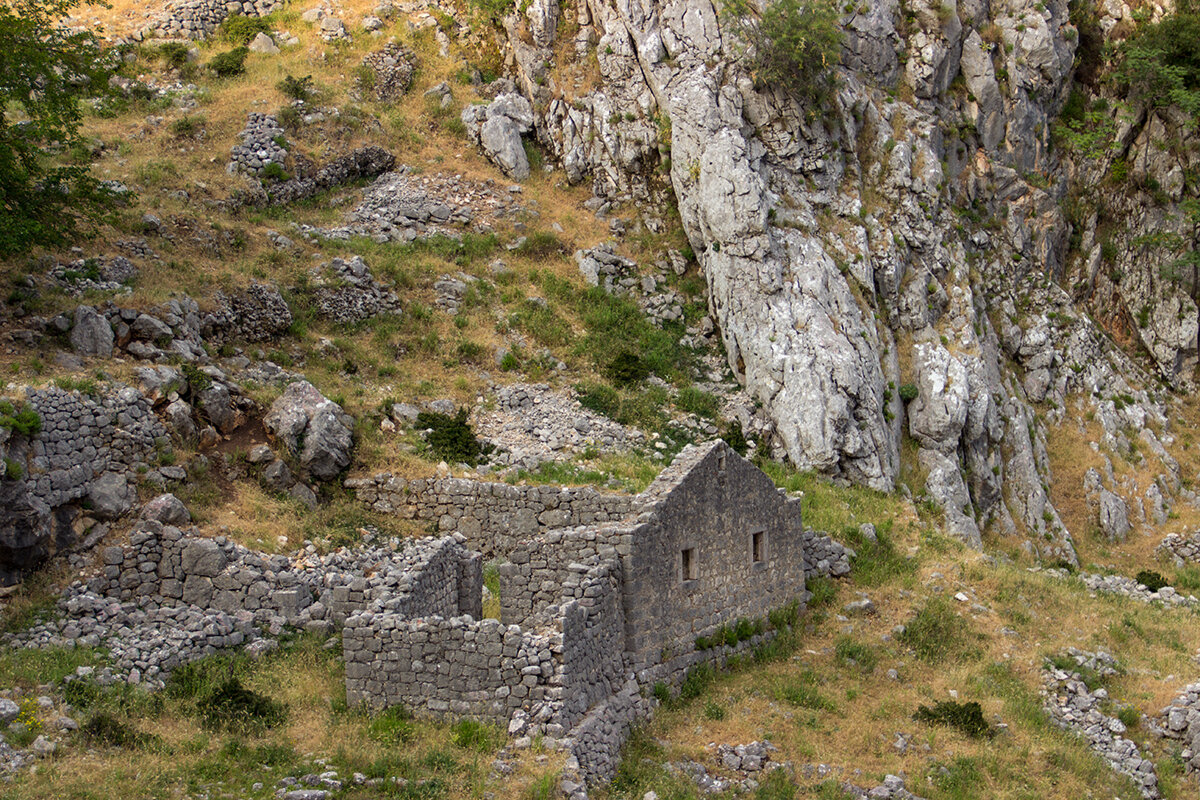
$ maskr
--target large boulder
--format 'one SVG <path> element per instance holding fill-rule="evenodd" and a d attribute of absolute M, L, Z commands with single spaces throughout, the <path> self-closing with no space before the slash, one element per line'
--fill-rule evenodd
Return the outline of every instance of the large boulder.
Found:
<path fill-rule="evenodd" d="M 102 520 L 116 519 L 129 511 L 136 499 L 136 492 L 122 473 L 106 472 L 90 484 L 88 491 L 88 498 L 93 516 Z"/>
<path fill-rule="evenodd" d="M 106 358 L 111 357 L 114 343 L 114 333 L 108 321 L 90 306 L 79 306 L 75 312 L 69 339 L 73 352 L 83 356 L 96 356 Z"/>
<path fill-rule="evenodd" d="M 470 106 L 463 111 L 461 118 L 471 139 L 481 146 L 486 155 L 508 176 L 517 180 L 524 180 L 529 177 L 530 167 L 520 135 L 529 132 L 533 125 L 533 112 L 529 101 L 517 92 L 498 95 L 488 106 L 478 105 Z"/>
<path fill-rule="evenodd" d="M 351 463 L 352 435 L 354 419 L 337 404 L 325 397 L 308 381 L 298 381 L 289 385 L 281 397 L 274 402 L 264 421 L 265 428 L 293 455 L 298 457 L 300 465 L 313 479 L 328 480 L 334 478 Z"/>
<path fill-rule="evenodd" d="M 180 526 L 185 525 L 191 521 L 191 516 L 185 505 L 174 494 L 166 493 L 153 499 L 144 506 L 141 513 L 142 519 L 153 520 L 166 525 Z"/>

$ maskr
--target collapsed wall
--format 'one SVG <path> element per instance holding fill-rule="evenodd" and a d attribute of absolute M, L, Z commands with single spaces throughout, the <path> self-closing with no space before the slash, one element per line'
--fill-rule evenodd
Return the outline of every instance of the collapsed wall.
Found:
<path fill-rule="evenodd" d="M 267 555 L 245 548 L 223 537 L 207 538 L 147 519 L 131 534 L 129 546 L 105 548 L 103 570 L 88 582 L 90 592 L 114 600 L 154 606 L 192 606 L 229 613 L 250 612 L 258 623 L 305 626 L 312 621 L 337 624 L 373 602 L 391 602 L 398 613 L 411 617 L 440 615 L 450 617 L 465 613 L 481 616 L 482 561 L 478 553 L 468 552 L 454 536 L 410 541 L 399 550 L 382 547 L 337 552 L 321 558 L 295 560 L 283 555 Z"/>

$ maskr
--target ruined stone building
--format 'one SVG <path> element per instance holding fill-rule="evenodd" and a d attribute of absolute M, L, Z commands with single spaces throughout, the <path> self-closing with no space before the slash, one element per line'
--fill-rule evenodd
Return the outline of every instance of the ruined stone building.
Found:
<path fill-rule="evenodd" d="M 569 771 L 580 785 L 610 778 L 631 725 L 651 711 L 654 685 L 678 686 L 690 669 L 704 662 L 719 662 L 774 635 L 765 621 L 770 611 L 805 601 L 805 574 L 837 572 L 848 551 L 801 526 L 800 500 L 788 498 L 760 471 L 719 441 L 686 448 L 646 491 L 635 497 L 603 494 L 593 490 L 511 486 L 456 479 L 399 484 L 388 476 L 347 482 L 367 501 L 395 513 L 431 520 L 448 535 L 295 558 L 257 553 L 224 539 L 209 539 L 151 520 L 141 521 L 128 546 L 107 548 L 102 573 L 71 588 L 67 609 L 83 637 L 109 623 L 153 626 L 158 618 L 186 619 L 188 636 L 114 654 L 117 665 L 155 681 L 179 663 L 292 626 L 328 633 L 342 630 L 348 701 L 377 709 L 399 704 L 430 716 L 468 716 L 502 725 L 513 735 L 540 733 L 567 748 Z M 500 563 L 500 620 L 482 618 L 483 550 Z M 713 636 L 740 623 L 742 636 Z M 490 531 L 502 529 L 487 548 L 478 544 Z M 137 608 L 127 620 L 117 602 Z"/>
<path fill-rule="evenodd" d="M 633 499 L 623 520 L 571 527 L 545 527 L 510 548 L 500 570 L 501 620 L 478 619 L 478 600 L 460 591 L 461 586 L 479 587 L 479 576 L 454 576 L 437 590 L 458 600 L 457 615 L 416 616 L 403 611 L 413 603 L 403 596 L 377 602 L 346 620 L 344 635 L 348 701 L 378 708 L 399 704 L 427 713 L 472 716 L 505 725 L 515 734 L 531 724 L 553 738 L 565 738 L 585 781 L 610 778 L 630 724 L 649 710 L 643 696 L 658 682 L 676 686 L 693 665 L 723 658 L 770 635 L 766 630 L 734 645 L 698 646 L 721 627 L 765 619 L 770 611 L 804 599 L 806 550 L 799 500 L 786 498 L 768 477 L 720 441 L 686 448 L 645 492 Z M 459 559 L 478 568 L 479 560 Z"/>

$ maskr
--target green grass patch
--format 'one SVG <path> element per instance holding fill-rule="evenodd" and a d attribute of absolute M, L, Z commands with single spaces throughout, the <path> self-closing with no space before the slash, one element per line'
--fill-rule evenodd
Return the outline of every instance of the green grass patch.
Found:
<path fill-rule="evenodd" d="M 973 634 L 967 621 L 957 615 L 947 599 L 939 595 L 929 599 L 925 604 L 905 626 L 905 630 L 896 639 L 911 648 L 921 660 L 934 664 L 977 657 L 978 651 L 973 644 Z"/>

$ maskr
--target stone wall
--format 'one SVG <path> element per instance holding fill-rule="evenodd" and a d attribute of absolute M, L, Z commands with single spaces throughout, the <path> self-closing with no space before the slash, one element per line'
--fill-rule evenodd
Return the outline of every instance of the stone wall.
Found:
<path fill-rule="evenodd" d="M 211 33 L 230 15 L 237 14 L 254 17 L 265 16 L 283 7 L 283 3 L 276 0 L 245 0 L 241 2 L 234 0 L 177 0 L 148 27 L 162 38 L 202 39 Z"/>
<path fill-rule="evenodd" d="M 673 661 L 662 654 L 692 654 L 696 639 L 740 618 L 757 619 L 803 595 L 805 590 L 804 545 L 799 500 L 787 499 L 761 471 L 721 444 L 687 448 L 639 499 L 646 509 L 632 535 L 633 547 L 625 577 L 626 639 L 638 669 Z M 682 553 L 691 550 L 693 577 L 685 580 Z M 687 659 L 667 668 L 673 681 Z M 757 562 L 754 551 L 754 533 L 761 534 Z"/>
<path fill-rule="evenodd" d="M 563 697 L 558 723 L 569 730 L 595 705 L 616 694 L 625 680 L 625 636 L 621 586 L 621 566 L 619 560 L 609 559 L 601 562 L 586 572 L 582 579 L 564 584 L 563 596 L 570 598 L 561 605 L 561 627 L 563 640 L 562 673 Z"/>
<path fill-rule="evenodd" d="M 546 702 L 559 700 L 561 635 L 531 633 L 495 620 L 477 620 L 470 617 L 408 619 L 376 609 L 357 613 L 346 621 L 343 638 L 348 703 L 378 708 L 400 705 L 436 716 L 467 716 L 505 726 L 516 711 L 523 709 L 535 717 Z"/>
<path fill-rule="evenodd" d="M 406 617 L 480 615 L 481 556 L 465 549 L 457 537 L 415 540 L 396 552 L 388 548 L 368 548 L 294 562 L 288 556 L 259 554 L 222 537 L 212 539 L 187 534 L 177 528 L 143 520 L 131 536 L 129 546 L 105 549 L 103 571 L 88 583 L 93 593 L 121 601 L 147 600 L 159 606 L 188 605 L 230 613 L 251 612 L 259 622 L 304 625 L 314 621 L 336 625 L 373 603 L 385 605 Z"/>
<path fill-rule="evenodd" d="M 458 532 L 465 536 L 468 546 L 483 553 L 486 557 L 505 556 L 519 543 L 543 530 L 601 524 L 623 519 L 633 510 L 634 498 L 627 495 L 605 494 L 589 487 L 513 486 L 508 484 L 459 478 L 405 480 L 385 473 L 371 478 L 346 480 L 345 486 L 356 492 L 357 497 L 378 512 L 394 514 L 405 519 L 425 520 L 436 525 L 440 532 Z"/>
<path fill-rule="evenodd" d="M 1200 533 L 1193 533 L 1186 535 L 1172 533 L 1166 536 L 1155 550 L 1156 558 L 1173 563 L 1178 568 L 1187 564 L 1200 561 Z"/>
<path fill-rule="evenodd" d="M 642 697 L 638 681 L 630 679 L 613 695 L 592 709 L 581 723 L 575 727 L 565 745 L 569 754 L 561 787 L 569 798 L 586 798 L 585 785 L 592 785 L 608 781 L 615 775 L 620 758 L 620 752 L 633 726 L 639 721 L 649 716 L 653 709 L 653 702 Z"/>
<path fill-rule="evenodd" d="M 501 620 L 507 624 L 527 625 L 554 604 L 560 601 L 601 558 L 615 558 L 621 552 L 628 553 L 627 531 L 617 527 L 605 528 L 586 527 L 582 528 L 549 531 L 520 543 L 509 553 L 509 560 L 499 567 L 500 580 Z"/>
<path fill-rule="evenodd" d="M 85 497 L 92 480 L 107 471 L 112 471 L 133 479 L 139 467 L 148 467 L 155 455 L 156 442 L 165 441 L 168 434 L 152 411 L 150 401 L 133 387 L 123 387 L 114 394 L 98 401 L 89 396 L 53 388 L 27 391 L 27 401 L 42 419 L 41 431 L 30 439 L 28 446 L 28 473 L 25 481 L 31 493 L 52 509 Z"/>

